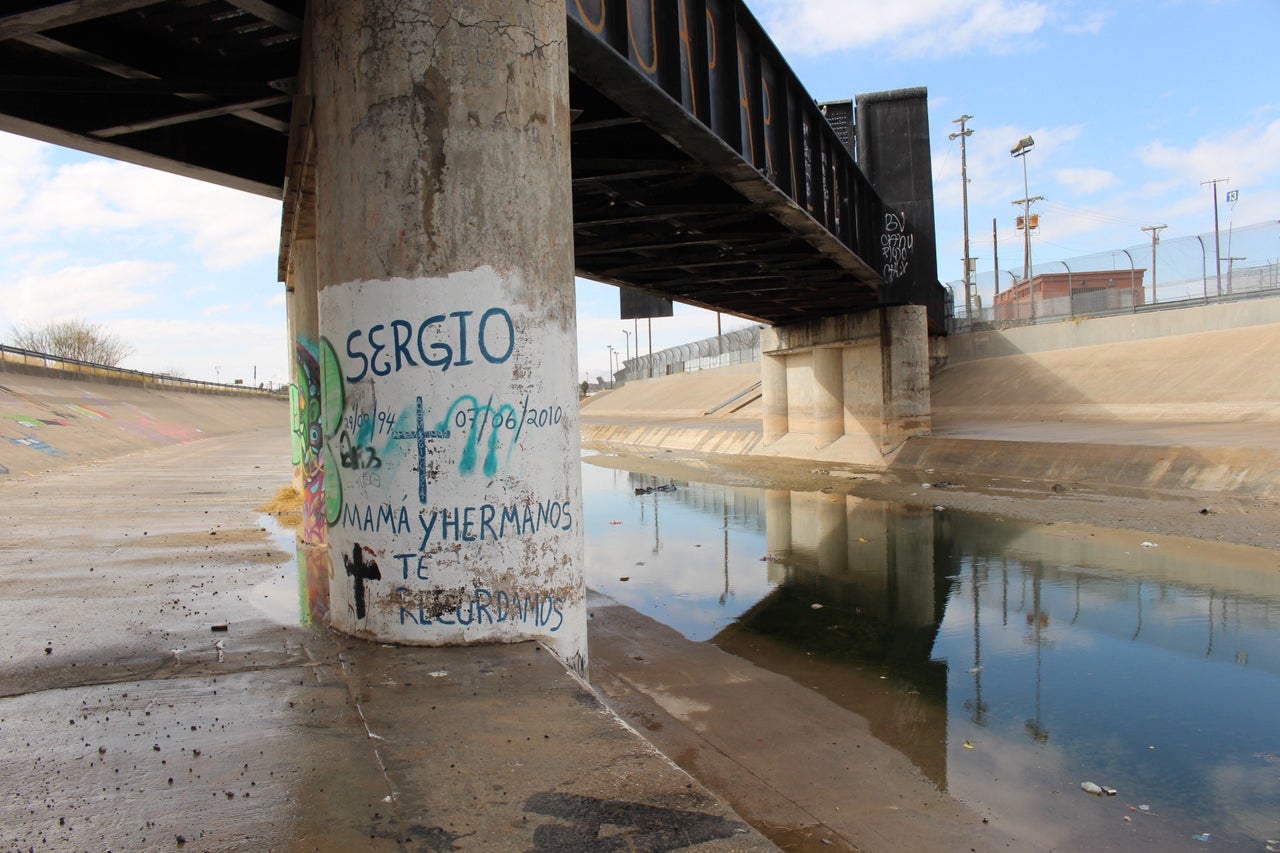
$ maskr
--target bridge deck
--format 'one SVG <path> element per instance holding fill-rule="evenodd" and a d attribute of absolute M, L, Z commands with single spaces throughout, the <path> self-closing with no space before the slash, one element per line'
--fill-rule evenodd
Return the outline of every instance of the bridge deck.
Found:
<path fill-rule="evenodd" d="M 568 11 L 576 263 L 580 274 L 774 324 L 866 309 L 885 302 L 879 268 L 880 200 L 837 136 L 740 0 L 675 0 L 646 4 L 617 0 L 569 0 Z M 306 0 L 22 0 L 0 14 L 0 129 L 284 199 L 286 236 L 311 227 L 305 215 L 308 174 L 289 138 L 306 126 L 310 100 L 296 92 Z"/>

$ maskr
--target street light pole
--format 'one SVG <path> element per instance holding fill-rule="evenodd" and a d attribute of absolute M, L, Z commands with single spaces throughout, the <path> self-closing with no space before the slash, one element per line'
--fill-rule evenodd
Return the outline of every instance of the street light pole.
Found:
<path fill-rule="evenodd" d="M 611 391 L 614 387 L 614 374 L 613 369 L 614 361 L 613 357 L 614 349 L 611 345 L 607 345 L 607 348 L 609 356 L 610 386 Z"/>
<path fill-rule="evenodd" d="M 1024 198 L 1013 203 L 1022 204 L 1024 208 L 1023 224 L 1024 236 L 1024 280 L 1030 282 L 1031 255 L 1030 242 L 1030 204 L 1034 200 L 1041 200 L 1041 196 L 1033 199 L 1029 195 L 1026 159 L 1026 154 L 1034 148 L 1035 143 L 1033 138 L 1028 135 L 1019 140 L 1017 144 L 1011 149 L 1011 157 L 1021 158 L 1024 174 Z"/>
<path fill-rule="evenodd" d="M 966 316 L 971 322 L 972 318 L 972 305 L 970 273 L 970 250 L 967 197 L 967 177 L 966 138 L 974 133 L 972 129 L 966 129 L 966 122 L 974 117 L 966 114 L 952 121 L 960 125 L 960 131 L 949 134 L 948 139 L 953 140 L 959 137 L 961 144 L 963 231 L 964 255 L 964 291 L 966 311 Z"/>

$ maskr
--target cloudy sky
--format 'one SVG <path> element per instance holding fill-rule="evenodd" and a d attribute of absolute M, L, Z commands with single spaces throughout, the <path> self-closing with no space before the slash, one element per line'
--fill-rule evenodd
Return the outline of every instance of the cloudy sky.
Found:
<path fill-rule="evenodd" d="M 1037 143 L 1027 162 L 1030 193 L 1044 196 L 1032 252 L 1037 263 L 1150 243 L 1143 225 L 1167 225 L 1162 241 L 1213 232 L 1213 191 L 1200 182 L 1222 177 L 1221 228 L 1280 219 L 1280 54 L 1274 46 L 1280 13 L 1276 0 L 1149 0 L 1119 3 L 1090 0 L 917 0 L 896 4 L 867 0 L 747 0 L 814 99 L 835 101 L 878 90 L 923 86 L 929 91 L 940 278 L 959 280 L 963 253 L 959 141 L 947 140 L 961 114 L 973 115 L 967 144 L 971 254 L 978 258 L 979 292 L 990 291 L 993 217 L 997 223 L 1001 268 L 1022 268 L 1022 244 L 1011 201 L 1023 197 L 1022 165 L 1008 153 L 1019 138 L 1032 134 Z M 13 327 L 75 317 L 102 324 L 135 346 L 125 366 L 154 371 L 177 370 L 198 379 L 287 381 L 283 286 L 276 281 L 279 203 L 0 133 L 0 341 Z M 579 281 L 579 374 L 605 375 L 610 344 L 619 352 L 629 345 L 613 288 Z M 653 321 L 654 349 L 716 333 L 715 314 L 677 306 L 677 317 Z M 1279 246 L 1250 248 L 1250 263 L 1280 258 Z M 1224 197 L 1232 188 L 1240 193 L 1233 206 Z M 725 317 L 725 329 L 746 324 Z M 646 324 L 638 330 L 647 349 Z"/>

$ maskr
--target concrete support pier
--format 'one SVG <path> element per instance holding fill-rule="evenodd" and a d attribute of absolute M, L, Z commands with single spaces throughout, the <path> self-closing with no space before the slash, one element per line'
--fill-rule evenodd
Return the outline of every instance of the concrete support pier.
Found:
<path fill-rule="evenodd" d="M 331 561 L 328 555 L 328 530 L 325 490 L 325 452 L 320 364 L 320 343 L 315 239 L 295 237 L 289 253 L 288 274 L 291 342 L 290 360 L 294 379 L 290 391 L 291 414 L 293 481 L 303 500 L 302 522 L 296 533 L 300 581 L 305 583 L 304 597 L 308 604 L 309 617 L 322 624 L 330 619 Z"/>
<path fill-rule="evenodd" d="M 911 437 L 930 433 L 929 354 L 926 309 L 916 305 L 884 307 L 875 311 L 761 330 L 762 394 L 764 405 L 764 453 L 840 459 L 867 464 L 879 464 Z"/>
<path fill-rule="evenodd" d="M 309 9 L 309 57 L 313 74 L 317 275 L 319 290 L 318 368 L 322 401 L 323 471 L 333 627 L 353 636 L 405 644 L 448 645 L 541 639 L 581 672 L 587 661 L 579 464 L 569 147 L 568 78 L 564 6 L 509 0 L 483 0 L 463 6 L 443 0 L 321 0 Z"/>

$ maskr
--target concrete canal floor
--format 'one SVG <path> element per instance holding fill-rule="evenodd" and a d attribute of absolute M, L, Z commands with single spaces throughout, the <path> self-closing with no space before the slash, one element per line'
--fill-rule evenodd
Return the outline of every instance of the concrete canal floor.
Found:
<path fill-rule="evenodd" d="M 289 560 L 253 508 L 267 502 L 290 477 L 288 435 L 283 431 L 225 436 L 111 459 L 0 486 L 7 517 L 0 569 L 0 850 L 403 851 L 768 850 L 772 845 L 615 717 L 589 690 L 537 644 L 465 649 L 402 649 L 356 642 L 279 620 L 282 585 L 271 580 Z"/>

